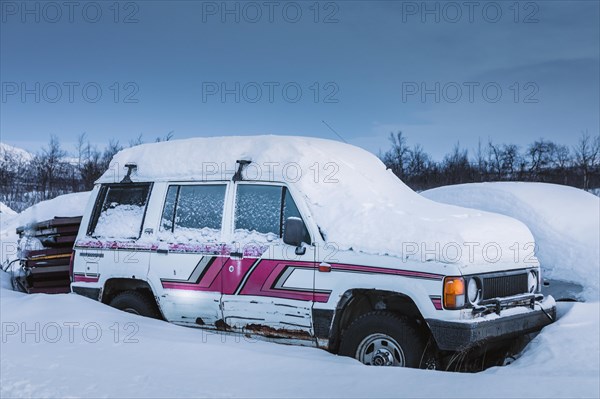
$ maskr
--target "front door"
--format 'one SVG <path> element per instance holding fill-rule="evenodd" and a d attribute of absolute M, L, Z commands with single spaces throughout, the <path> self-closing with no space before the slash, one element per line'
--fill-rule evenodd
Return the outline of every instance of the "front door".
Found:
<path fill-rule="evenodd" d="M 313 301 L 313 285 L 315 269 L 315 252 L 308 233 L 306 239 L 307 245 L 296 255 L 296 248 L 283 243 L 282 239 L 285 219 L 290 216 L 301 217 L 297 207 L 287 187 L 275 184 L 242 182 L 235 184 L 232 237 L 227 244 L 229 258 L 223 266 L 222 279 L 222 311 L 225 322 L 231 329 L 281 338 L 310 339 L 313 335 L 311 320 L 311 312 Z"/>
<path fill-rule="evenodd" d="M 160 285 L 162 289 L 159 300 L 162 311 L 168 321 L 180 324 L 209 328 L 219 328 L 218 322 L 223 318 L 220 310 L 221 288 L 221 268 L 226 258 L 221 238 L 227 183 L 216 182 L 208 184 L 172 184 L 167 188 L 158 235 L 159 244 L 151 256 L 150 276 L 154 285 Z"/>

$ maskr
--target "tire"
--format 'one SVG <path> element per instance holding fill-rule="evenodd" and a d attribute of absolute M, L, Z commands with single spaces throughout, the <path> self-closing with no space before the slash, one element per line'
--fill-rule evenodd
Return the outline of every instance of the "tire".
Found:
<path fill-rule="evenodd" d="M 137 291 L 123 291 L 112 299 L 109 305 L 120 310 L 137 315 L 158 319 L 162 318 L 159 310 L 154 298 L 147 294 Z"/>
<path fill-rule="evenodd" d="M 435 369 L 437 365 L 433 352 L 428 347 L 427 342 L 414 323 L 393 313 L 385 311 L 374 311 L 363 315 L 353 321 L 343 334 L 339 350 L 340 355 L 352 357 L 368 365 Z"/>

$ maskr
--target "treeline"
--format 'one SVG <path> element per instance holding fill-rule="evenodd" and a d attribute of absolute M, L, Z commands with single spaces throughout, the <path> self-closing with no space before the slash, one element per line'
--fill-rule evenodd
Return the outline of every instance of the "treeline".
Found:
<path fill-rule="evenodd" d="M 34 204 L 63 194 L 91 190 L 95 181 L 108 169 L 112 156 L 125 147 L 116 140 L 111 139 L 107 145 L 101 150 L 92 145 L 85 134 L 80 134 L 78 138 L 73 157 L 64 149 L 56 136 L 51 136 L 49 143 L 40 151 L 30 157 L 18 152 L 4 151 L 0 152 L 0 200 L 12 209 L 19 212 Z M 136 139 L 129 142 L 129 146 L 138 145 L 144 143 L 140 134 Z M 170 140 L 173 136 L 172 132 L 163 137 L 155 141 Z"/>
<path fill-rule="evenodd" d="M 419 143 L 409 147 L 406 136 L 401 132 L 390 134 L 391 148 L 379 155 L 383 162 L 401 179 L 414 190 L 420 191 L 444 185 L 474 182 L 495 181 L 525 181 L 557 183 L 600 192 L 600 137 L 582 133 L 576 145 L 571 147 L 541 139 L 522 149 L 513 144 L 480 143 L 475 151 L 470 152 L 458 144 L 440 161 L 434 161 Z M 50 199 L 62 194 L 90 190 L 95 182 L 108 168 L 112 157 L 125 146 L 113 139 L 101 150 L 91 144 L 84 133 L 78 139 L 71 158 L 56 136 L 51 136 L 49 143 L 31 158 L 17 152 L 5 151 L 0 152 L 0 201 L 19 212 L 40 201 Z M 127 144 L 131 146 L 142 144 L 143 140 L 141 135 Z M 173 136 L 172 132 L 154 141 L 169 141 Z"/>
<path fill-rule="evenodd" d="M 441 161 L 435 162 L 419 143 L 410 148 L 406 137 L 402 132 L 390 133 L 391 148 L 380 155 L 383 163 L 411 188 L 418 191 L 445 185 L 476 182 L 495 181 L 521 181 L 554 183 L 572 186 L 597 192 L 600 187 L 600 136 L 592 136 L 586 132 L 581 134 L 576 145 L 571 147 L 543 139 L 538 140 L 523 148 L 513 144 L 500 144 L 489 141 L 485 144 L 479 143 L 475 151 L 470 152 L 458 143 L 452 149 Z"/>

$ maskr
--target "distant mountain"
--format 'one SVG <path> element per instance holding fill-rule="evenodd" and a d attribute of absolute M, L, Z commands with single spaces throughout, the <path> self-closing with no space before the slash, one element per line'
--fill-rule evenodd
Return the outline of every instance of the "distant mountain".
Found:
<path fill-rule="evenodd" d="M 7 159 L 11 159 L 17 161 L 22 161 L 27 162 L 33 160 L 33 154 L 23 149 L 16 147 L 0 142 L 0 163 L 2 163 Z"/>

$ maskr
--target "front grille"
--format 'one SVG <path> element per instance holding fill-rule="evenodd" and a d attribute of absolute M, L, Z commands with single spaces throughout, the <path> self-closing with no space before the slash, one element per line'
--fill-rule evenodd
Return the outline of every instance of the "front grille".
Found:
<path fill-rule="evenodd" d="M 488 277 L 483 278 L 482 300 L 500 297 L 505 297 L 529 292 L 528 291 L 528 277 L 526 272 L 521 274 L 515 274 L 502 276 Z"/>

